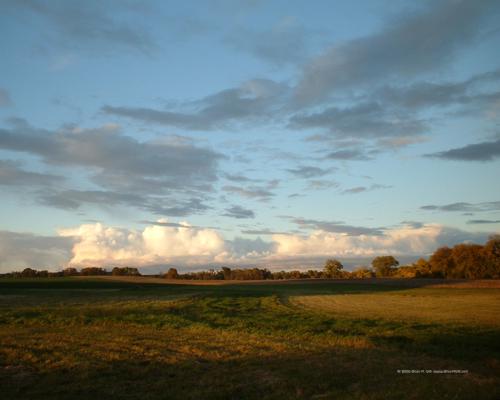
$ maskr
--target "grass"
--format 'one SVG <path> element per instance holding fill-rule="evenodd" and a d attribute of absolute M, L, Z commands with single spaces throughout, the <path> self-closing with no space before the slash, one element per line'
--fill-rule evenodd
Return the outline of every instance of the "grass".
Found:
<path fill-rule="evenodd" d="M 138 279 L 123 281 L 92 279 L 53 278 L 46 280 L 0 280 L 0 399 L 320 399 L 465 399 L 474 398 L 495 399 L 500 397 L 500 288 L 419 287 L 410 289 L 404 282 L 395 281 L 389 285 L 368 283 L 304 282 L 289 284 L 173 285 Z M 401 374 L 396 370 L 467 370 L 467 373 L 423 373 Z"/>

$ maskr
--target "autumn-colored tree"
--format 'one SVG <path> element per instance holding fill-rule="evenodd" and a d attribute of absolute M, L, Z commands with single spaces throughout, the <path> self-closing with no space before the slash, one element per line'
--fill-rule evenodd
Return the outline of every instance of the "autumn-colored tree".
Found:
<path fill-rule="evenodd" d="M 230 268 L 228 267 L 222 267 L 222 271 L 224 279 L 225 280 L 231 280 L 232 278 L 232 273 Z"/>
<path fill-rule="evenodd" d="M 131 267 L 114 267 L 112 270 L 112 275 L 121 276 L 139 276 L 141 275 L 137 268 Z"/>
<path fill-rule="evenodd" d="M 437 249 L 432 255 L 429 260 L 429 263 L 431 268 L 431 272 L 434 277 L 449 277 L 454 269 L 454 260 L 452 256 L 452 249 L 446 246 Z"/>
<path fill-rule="evenodd" d="M 85 276 L 104 275 L 106 275 L 106 270 L 102 268 L 96 267 L 88 267 L 86 268 L 82 268 L 80 273 Z"/>
<path fill-rule="evenodd" d="M 412 265 L 415 269 L 415 277 L 418 278 L 423 278 L 432 277 L 432 275 L 431 266 L 429 262 L 423 258 L 420 258 Z"/>
<path fill-rule="evenodd" d="M 76 268 L 75 268 L 70 267 L 66 268 L 62 271 L 64 276 L 74 276 L 78 275 L 78 272 Z"/>
<path fill-rule="evenodd" d="M 355 279 L 359 279 L 372 278 L 375 276 L 373 270 L 365 266 L 361 266 L 356 268 L 351 272 L 351 277 Z"/>
<path fill-rule="evenodd" d="M 324 269 L 324 273 L 325 277 L 332 278 L 341 278 L 342 276 L 343 265 L 341 262 L 336 259 L 328 259 L 325 264 Z"/>
<path fill-rule="evenodd" d="M 399 261 L 392 256 L 380 256 L 373 259 L 372 264 L 375 271 L 377 277 L 384 277 L 391 276 L 394 268 L 399 265 Z"/>
<path fill-rule="evenodd" d="M 486 264 L 485 273 L 485 278 L 493 278 L 497 279 L 500 278 L 500 235 L 493 235 L 484 246 L 483 249 Z"/>
<path fill-rule="evenodd" d="M 165 275 L 163 276 L 167 279 L 178 279 L 179 275 L 177 269 L 175 268 L 169 268 L 169 269 Z"/>
<path fill-rule="evenodd" d="M 452 248 L 453 268 L 446 275 L 447 278 L 455 278 L 476 279 L 485 277 L 486 273 L 486 258 L 483 251 L 483 246 L 475 244 L 458 244 Z"/>

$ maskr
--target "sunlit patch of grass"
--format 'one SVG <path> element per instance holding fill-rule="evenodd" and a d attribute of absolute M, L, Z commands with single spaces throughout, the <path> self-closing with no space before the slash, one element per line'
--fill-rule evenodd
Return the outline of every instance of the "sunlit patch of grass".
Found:
<path fill-rule="evenodd" d="M 388 293 L 378 293 L 347 295 L 329 295 L 295 296 L 290 299 L 292 304 L 310 309 L 328 312 L 336 315 L 371 318 L 380 318 L 389 320 L 418 321 L 442 323 L 457 323 L 467 325 L 479 325 L 500 326 L 500 289 L 428 289 L 420 288 Z"/>

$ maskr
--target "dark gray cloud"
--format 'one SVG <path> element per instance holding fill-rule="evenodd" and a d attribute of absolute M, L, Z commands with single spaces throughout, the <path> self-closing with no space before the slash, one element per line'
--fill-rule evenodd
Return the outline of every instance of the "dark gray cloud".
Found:
<path fill-rule="evenodd" d="M 321 230 L 334 233 L 341 233 L 346 234 L 350 236 L 369 235 L 383 235 L 383 228 L 374 228 L 355 226 L 345 224 L 341 221 L 327 221 L 311 219 L 295 218 L 291 218 L 291 221 L 299 226 L 304 229 Z"/>
<path fill-rule="evenodd" d="M 473 220 L 469 220 L 468 219 L 467 224 L 500 224 L 500 220 L 491 220 L 479 219 L 475 219 Z"/>
<path fill-rule="evenodd" d="M 250 229 L 248 230 L 242 230 L 241 233 L 251 235 L 289 235 L 293 233 L 288 232 L 278 231 L 274 231 L 267 229 Z"/>
<path fill-rule="evenodd" d="M 357 139 L 362 138 L 374 138 L 400 136 L 411 136 L 423 134 L 427 129 L 425 121 L 417 119 L 407 114 L 397 113 L 387 109 L 377 102 L 363 102 L 347 108 L 330 107 L 320 112 L 306 115 L 295 115 L 290 120 L 290 127 L 297 129 L 312 128 L 323 128 L 340 138 L 353 137 Z"/>
<path fill-rule="evenodd" d="M 465 105 L 469 108 L 474 105 L 479 106 L 483 106 L 492 101 L 498 99 L 498 92 L 484 91 L 483 86 L 491 86 L 491 84 L 500 80 L 500 69 L 487 72 L 475 75 L 466 80 L 458 82 L 415 82 L 406 86 L 385 86 L 377 90 L 373 93 L 373 97 L 381 101 L 387 106 L 401 107 L 416 110 L 435 106 L 446 107 L 454 105 Z"/>
<path fill-rule="evenodd" d="M 427 205 L 420 207 L 422 210 L 435 211 L 458 212 L 477 212 L 496 211 L 500 211 L 500 201 L 495 201 L 493 202 L 472 203 L 464 202 L 460 202 L 452 203 L 444 205 Z"/>
<path fill-rule="evenodd" d="M 0 185 L 15 186 L 26 186 L 30 187 L 37 186 L 48 186 L 63 181 L 63 177 L 55 175 L 29 171 L 27 171 L 21 168 L 22 163 L 17 161 L 5 160 L 0 160 Z"/>
<path fill-rule="evenodd" d="M 118 107 L 107 105 L 103 106 L 101 111 L 107 114 L 125 117 L 147 123 L 152 123 L 194 130 L 211 130 L 224 127 L 230 122 L 249 120 L 260 120 L 273 117 L 277 108 L 281 107 L 281 98 L 287 93 L 288 89 L 286 85 L 265 79 L 255 79 L 243 83 L 240 87 L 227 89 L 185 105 L 192 110 L 183 112 L 132 107 Z"/>
<path fill-rule="evenodd" d="M 422 228 L 425 224 L 421 222 L 417 221 L 410 221 L 406 220 L 408 221 L 402 221 L 401 224 L 406 226 L 410 226 L 412 228 L 417 229 Z"/>
<path fill-rule="evenodd" d="M 262 201 L 269 201 L 274 195 L 274 193 L 270 191 L 267 187 L 255 186 L 243 187 L 230 185 L 222 186 L 222 190 L 231 193 L 239 195 L 246 198 L 256 199 Z"/>
<path fill-rule="evenodd" d="M 145 54 L 150 54 L 157 49 L 157 45 L 150 35 L 145 24 L 141 24 L 151 12 L 147 7 L 125 2 L 116 3 L 112 2 L 87 1 L 83 2 L 30 0 L 22 1 L 9 0 L 2 2 L 0 10 L 7 13 L 12 13 L 14 18 L 34 17 L 42 20 L 48 24 L 48 29 L 40 28 L 39 36 L 44 38 L 45 42 L 67 49 L 91 51 L 94 55 L 97 52 L 114 52 L 126 48 L 140 51 Z M 135 18 L 133 24 L 129 17 L 142 13 L 143 18 Z M 28 20 L 32 26 L 40 26 Z"/>
<path fill-rule="evenodd" d="M 233 205 L 225 210 L 225 213 L 221 215 L 223 215 L 229 217 L 238 219 L 255 218 L 255 214 L 253 210 L 247 209 L 244 208 L 238 205 Z"/>
<path fill-rule="evenodd" d="M 29 233 L 22 233 L 7 231 L 0 231 L 0 271 L 5 272 L 9 272 L 27 267 L 38 268 L 47 268 L 60 269 L 60 266 L 66 263 L 71 259 L 72 253 L 71 253 L 73 242 L 72 238 L 66 237 L 40 236 Z"/>
<path fill-rule="evenodd" d="M 349 161 L 347 160 L 364 161 L 369 160 L 372 158 L 363 151 L 364 150 L 358 149 L 344 149 L 342 150 L 337 150 L 329 153 L 324 157 L 332 160 L 338 160 Z"/>
<path fill-rule="evenodd" d="M 117 126 L 107 126 L 95 129 L 80 129 L 73 127 L 66 127 L 57 131 L 49 131 L 32 127 L 22 120 L 13 120 L 11 129 L 0 128 L 0 149 L 27 153 L 41 158 L 46 164 L 85 169 L 91 180 L 104 189 L 92 190 L 55 190 L 37 192 L 35 198 L 41 204 L 68 210 L 74 210 L 84 206 L 92 205 L 107 208 L 117 205 L 134 207 L 159 215 L 182 216 L 206 211 L 209 207 L 203 203 L 217 178 L 218 160 L 223 156 L 211 150 L 198 147 L 188 143 L 173 144 L 168 142 L 140 142 L 133 138 L 122 134 Z M 56 180 L 56 177 L 38 175 L 13 169 L 13 165 L 4 165 L 4 180 L 12 180 L 14 175 L 31 182 L 33 187 L 43 182 L 48 183 Z"/>
<path fill-rule="evenodd" d="M 493 0 L 474 2 L 464 0 L 456 1 L 430 2 L 427 7 L 420 12 L 409 13 L 394 19 L 379 31 L 371 35 L 355 39 L 333 46 L 307 64 L 294 94 L 298 103 L 311 103 L 325 98 L 334 90 L 354 87 L 364 83 L 398 78 L 403 79 L 434 70 L 452 61 L 455 54 L 463 47 L 470 44 L 485 30 L 489 28 L 489 20 L 494 22 L 498 12 L 499 3 Z"/>
<path fill-rule="evenodd" d="M 196 198 L 188 199 L 161 197 L 150 196 L 142 194 L 123 193 L 99 190 L 66 190 L 58 192 L 39 192 L 36 199 L 40 204 L 65 210 L 76 210 L 88 206 L 97 206 L 105 209 L 112 210 L 119 206 L 138 208 L 153 214 L 180 217 L 200 213 L 210 209 L 201 199 Z"/>
<path fill-rule="evenodd" d="M 211 150 L 189 145 L 178 145 L 156 142 L 140 142 L 129 136 L 122 135 L 117 126 L 107 126 L 95 129 L 81 129 L 69 127 L 56 131 L 50 131 L 33 128 L 23 120 L 13 121 L 13 129 L 0 129 L 0 149 L 28 153 L 40 157 L 48 164 L 90 168 L 98 174 L 131 181 L 149 179 L 150 184 L 154 181 L 159 186 L 170 188 L 197 188 L 217 179 L 217 166 L 221 155 Z"/>
<path fill-rule="evenodd" d="M 332 172 L 332 169 L 328 169 L 311 166 L 298 166 L 300 167 L 287 169 L 288 172 L 294 175 L 299 178 L 303 178 L 305 179 L 319 177 L 326 175 Z"/>
<path fill-rule="evenodd" d="M 153 221 L 143 220 L 144 221 L 139 221 L 139 223 L 147 225 L 151 225 L 167 227 L 179 228 L 188 229 L 193 229 L 197 230 L 202 229 L 219 229 L 220 231 L 220 228 L 208 226 L 202 226 L 190 225 L 183 223 L 172 222 L 161 220 L 157 221 Z"/>
<path fill-rule="evenodd" d="M 250 178 L 243 175 L 237 174 L 232 174 L 226 173 L 225 175 L 224 173 L 224 178 L 230 181 L 235 182 L 257 182 L 260 180 Z"/>
<path fill-rule="evenodd" d="M 6 89 L 0 88 L 0 107 L 6 107 L 11 105 L 12 103 L 11 98 L 9 93 Z"/>
<path fill-rule="evenodd" d="M 369 186 L 359 186 L 343 190 L 342 193 L 345 194 L 354 194 L 366 192 L 375 190 L 392 188 L 390 187 L 392 186 L 377 184 L 373 184 Z"/>
<path fill-rule="evenodd" d="M 488 141 L 467 145 L 463 147 L 456 148 L 440 152 L 425 155 L 426 157 L 437 158 L 445 160 L 468 161 L 479 161 L 484 162 L 491 161 L 499 157 L 500 157 L 500 139 L 492 141 Z"/>

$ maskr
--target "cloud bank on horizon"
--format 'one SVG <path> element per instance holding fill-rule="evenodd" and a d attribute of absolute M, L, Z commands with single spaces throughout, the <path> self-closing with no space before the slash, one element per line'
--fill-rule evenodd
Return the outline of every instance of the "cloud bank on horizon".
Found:
<path fill-rule="evenodd" d="M 457 229 L 452 229 L 436 224 L 429 224 L 418 226 L 408 224 L 387 229 L 377 235 L 364 233 L 351 234 L 317 229 L 306 235 L 291 234 L 275 232 L 270 234 L 271 240 L 236 238 L 228 241 L 217 229 L 195 227 L 186 222 L 170 223 L 164 218 L 148 225 L 141 230 L 106 226 L 100 223 L 86 224 L 73 228 L 59 230 L 54 238 L 0 231 L 0 268 L 13 267 L 22 268 L 35 265 L 39 267 L 57 269 L 69 266 L 83 267 L 88 266 L 139 266 L 146 271 L 168 265 L 175 265 L 188 269 L 195 269 L 209 265 L 258 265 L 273 268 L 282 268 L 287 265 L 298 266 L 302 268 L 321 265 L 324 258 L 333 254 L 344 259 L 365 259 L 381 254 L 392 254 L 396 256 L 417 257 L 430 254 L 438 247 L 465 241 L 486 241 L 487 235 L 479 233 L 473 234 Z"/>
<path fill-rule="evenodd" d="M 500 164 L 500 55 L 498 51 L 500 8 L 498 1 L 447 0 L 417 3 L 406 0 L 388 3 L 384 0 L 303 3 L 227 1 L 178 5 L 155 1 L 119 3 L 33 0 L 22 2 L 8 0 L 0 3 L 0 47 L 5 56 L 0 77 L 0 271 L 19 266 L 93 265 L 132 264 L 146 267 L 174 263 L 189 268 L 216 263 L 274 265 L 321 263 L 325 257 L 356 258 L 388 253 L 414 257 L 431 253 L 437 246 L 483 240 L 500 230 L 500 187 L 497 183 Z"/>

